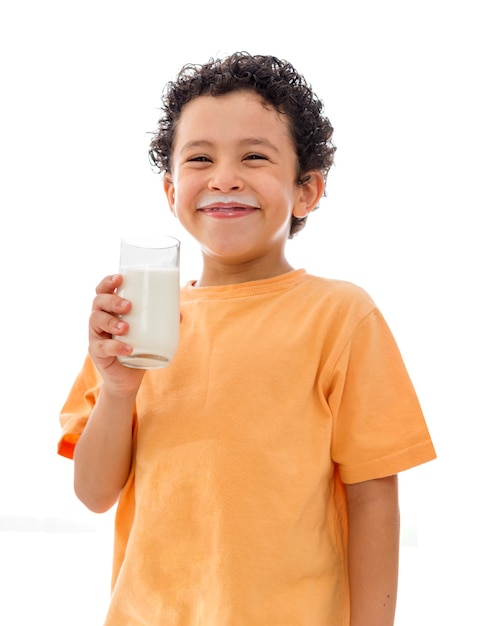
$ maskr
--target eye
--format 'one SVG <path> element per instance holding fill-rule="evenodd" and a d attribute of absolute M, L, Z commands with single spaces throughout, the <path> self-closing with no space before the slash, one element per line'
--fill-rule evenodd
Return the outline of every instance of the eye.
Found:
<path fill-rule="evenodd" d="M 247 160 L 267 160 L 267 157 L 261 154 L 257 153 L 251 153 L 253 154 L 249 154 L 244 158 Z"/>
<path fill-rule="evenodd" d="M 203 155 L 199 155 L 187 159 L 187 161 L 192 162 L 209 162 L 212 160 L 208 157 Z"/>

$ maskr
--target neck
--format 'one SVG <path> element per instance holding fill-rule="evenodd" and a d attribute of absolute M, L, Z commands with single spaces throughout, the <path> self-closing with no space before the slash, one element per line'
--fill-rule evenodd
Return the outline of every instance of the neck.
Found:
<path fill-rule="evenodd" d="M 253 264 L 249 263 L 241 264 L 225 265 L 204 259 L 203 271 L 201 277 L 194 286 L 199 287 L 228 285 L 270 278 L 292 271 L 294 269 L 284 257 L 280 262 L 274 265 L 270 264 Z"/>

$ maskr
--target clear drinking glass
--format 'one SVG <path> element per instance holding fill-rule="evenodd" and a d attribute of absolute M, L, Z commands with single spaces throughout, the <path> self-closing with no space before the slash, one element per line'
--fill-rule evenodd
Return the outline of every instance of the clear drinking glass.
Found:
<path fill-rule="evenodd" d="M 123 276 L 123 283 L 117 294 L 133 303 L 130 312 L 122 317 L 130 325 L 126 335 L 113 337 L 132 346 L 134 351 L 128 356 L 118 358 L 122 364 L 129 367 L 141 369 L 155 369 L 167 367 L 174 356 L 178 346 L 180 322 L 179 294 L 180 290 L 179 268 L 180 262 L 180 241 L 169 236 L 122 238 L 121 242 L 119 271 Z"/>

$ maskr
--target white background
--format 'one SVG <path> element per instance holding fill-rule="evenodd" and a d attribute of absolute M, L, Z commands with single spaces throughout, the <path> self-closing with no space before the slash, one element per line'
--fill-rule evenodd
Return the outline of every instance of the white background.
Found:
<path fill-rule="evenodd" d="M 197 277 L 200 256 L 168 212 L 160 180 L 148 164 L 147 147 L 158 118 L 161 90 L 183 64 L 240 50 L 286 57 L 305 75 L 323 100 L 335 130 L 337 164 L 329 174 L 327 198 L 287 250 L 292 263 L 315 273 L 357 282 L 371 293 L 393 329 L 420 397 L 438 453 L 438 460 L 402 474 L 402 566 L 397 626 L 451 624 L 494 624 L 491 606 L 493 543 L 491 441 L 493 365 L 492 302 L 493 123 L 492 68 L 494 49 L 488 0 L 349 1 L 316 3 L 235 2 L 104 1 L 6 0 L 0 10 L 0 78 L 1 240 L 2 398 L 0 452 L 0 609 L 10 626 L 30 624 L 33 611 L 50 625 L 100 625 L 108 599 L 112 512 L 102 517 L 86 512 L 72 494 L 71 461 L 57 457 L 58 414 L 85 354 L 87 320 L 95 285 L 102 276 L 117 270 L 119 236 L 134 230 L 163 230 L 182 238 L 182 280 Z"/>

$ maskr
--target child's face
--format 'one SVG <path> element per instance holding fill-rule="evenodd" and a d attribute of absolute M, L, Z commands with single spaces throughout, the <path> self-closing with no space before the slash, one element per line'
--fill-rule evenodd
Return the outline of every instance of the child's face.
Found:
<path fill-rule="evenodd" d="M 286 119 L 272 108 L 267 108 L 254 92 L 238 91 L 222 96 L 199 96 L 185 106 L 178 124 L 173 148 L 171 174 L 165 177 L 165 187 L 170 205 L 184 227 L 201 245 L 205 261 L 212 260 L 230 265 L 262 262 L 275 273 L 279 272 L 279 263 L 284 262 L 284 247 L 288 237 L 292 213 L 302 218 L 317 202 L 308 202 L 307 189 L 297 184 L 297 157 Z"/>

